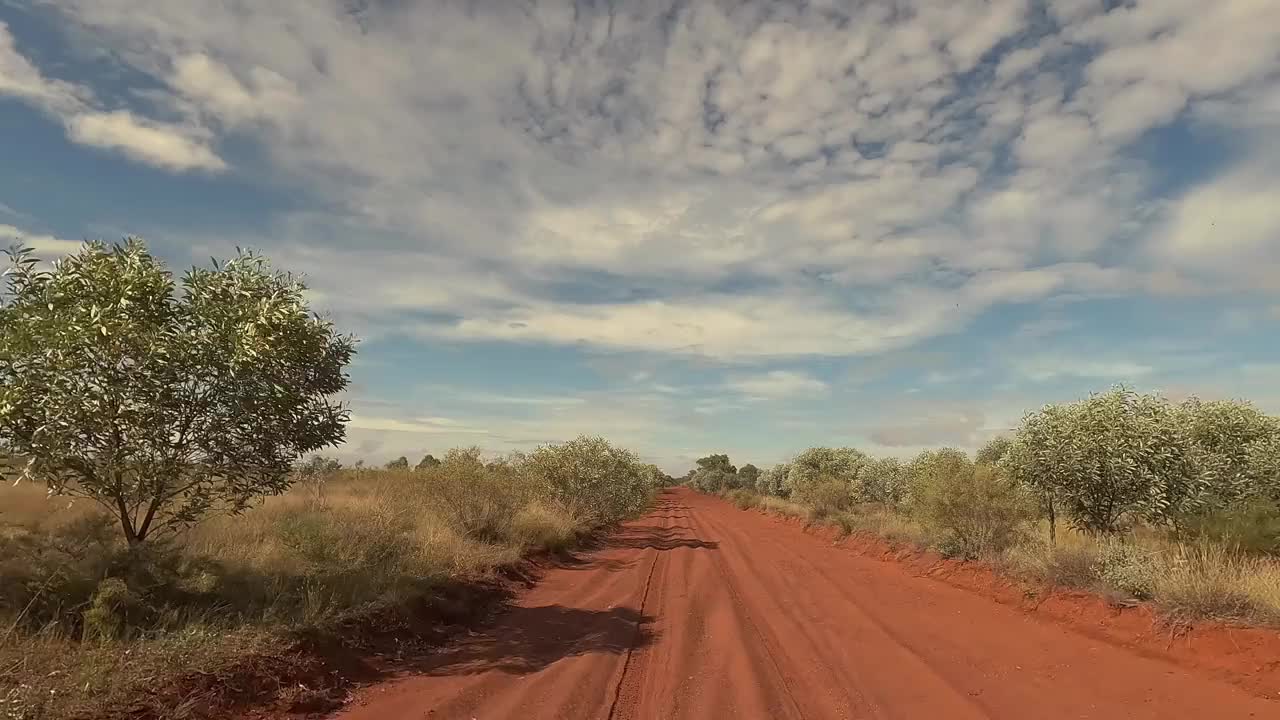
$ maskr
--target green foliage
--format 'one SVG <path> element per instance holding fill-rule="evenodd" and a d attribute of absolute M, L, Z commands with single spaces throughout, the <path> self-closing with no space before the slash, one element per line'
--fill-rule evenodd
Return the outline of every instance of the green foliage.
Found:
<path fill-rule="evenodd" d="M 442 462 L 430 454 L 426 454 L 415 467 L 415 470 L 421 471 L 431 469 L 429 468 L 438 467 Z"/>
<path fill-rule="evenodd" d="M 1078 403 L 1047 407 L 1026 417 L 1001 465 L 1020 481 L 1034 490 L 1047 510 L 1060 510 L 1078 527 L 1090 533 L 1115 534 L 1127 520 L 1142 519 L 1180 529 L 1204 515 L 1239 507 L 1259 498 L 1276 498 L 1280 423 L 1246 404 L 1234 402 L 1202 402 L 1194 397 L 1177 406 L 1156 395 L 1141 395 L 1121 386 Z"/>
<path fill-rule="evenodd" d="M 811 507 L 811 519 L 815 520 L 835 517 L 849 508 L 853 501 L 851 487 L 841 480 L 827 479 L 805 486 L 804 501 Z"/>
<path fill-rule="evenodd" d="M 698 459 L 696 462 L 697 466 L 693 472 L 690 482 L 693 487 L 704 492 L 718 492 L 739 487 L 738 469 L 730 462 L 728 455 L 722 454 L 715 454 Z"/>
<path fill-rule="evenodd" d="M 979 449 L 975 457 L 975 464 L 993 465 L 997 465 L 1009 451 L 1013 441 L 1009 436 L 1001 435 L 990 439 L 983 447 Z"/>
<path fill-rule="evenodd" d="M 760 494 L 773 497 L 787 497 L 790 491 L 785 482 L 791 467 L 789 463 L 781 463 L 765 471 L 757 478 L 756 489 Z"/>
<path fill-rule="evenodd" d="M 292 464 L 301 455 L 342 441 L 349 412 L 332 398 L 348 385 L 344 370 L 354 353 L 354 342 L 308 310 L 301 281 L 271 270 L 264 258 L 244 251 L 226 264 L 188 270 L 178 290 L 169 273 L 136 239 L 113 247 L 91 242 L 46 271 L 28 249 L 14 248 L 0 312 L 0 443 L 28 459 L 25 475 L 47 483 L 52 492 L 90 498 L 115 515 L 129 543 L 140 543 L 157 531 L 178 529 L 213 511 L 240 513 L 259 497 L 281 493 L 290 485 Z"/>
<path fill-rule="evenodd" d="M 1135 544 L 1112 539 L 1104 543 L 1093 568 L 1094 573 L 1106 586 L 1130 595 L 1138 599 L 1151 599 L 1159 581 L 1160 568 L 1156 554 Z"/>
<path fill-rule="evenodd" d="M 975 558 L 1002 552 L 1017 543 L 1024 534 L 1027 523 L 1033 516 L 1033 505 L 1022 487 L 993 466 L 954 462 L 954 458 L 935 458 L 929 473 L 921 475 L 921 479 L 913 488 L 913 509 L 922 520 L 944 532 L 943 547 L 950 554 L 971 558 Z"/>
<path fill-rule="evenodd" d="M 1204 539 L 1221 545 L 1259 554 L 1280 555 L 1280 506 L 1268 498 L 1260 498 L 1255 500 L 1229 507 L 1216 508 L 1187 518 L 1182 529 L 1185 536 L 1194 539 Z"/>
<path fill-rule="evenodd" d="M 907 469 L 899 459 L 890 457 L 870 460 L 864 465 L 859 474 L 859 484 L 856 491 L 856 501 L 889 505 L 898 505 L 903 501 L 907 493 Z"/>
<path fill-rule="evenodd" d="M 383 467 L 388 470 L 399 470 L 401 471 L 409 469 L 409 462 L 406 456 L 402 456 L 390 461 Z"/>
<path fill-rule="evenodd" d="M 932 487 L 936 487 L 947 482 L 952 478 L 971 472 L 972 463 L 963 451 L 953 448 L 943 448 L 936 450 L 923 451 L 904 467 L 905 487 L 903 494 L 903 502 L 908 505 L 913 505 L 919 497 L 921 490 Z"/>
<path fill-rule="evenodd" d="M 533 488 L 554 500 L 577 510 L 598 524 L 610 523 L 637 514 L 649 504 L 656 489 L 652 473 L 629 451 L 615 447 L 600 437 L 582 436 L 570 442 L 540 447 L 516 463 L 519 473 L 529 481 Z"/>
<path fill-rule="evenodd" d="M 829 497 L 832 491 L 825 486 L 833 482 L 845 485 L 845 494 L 849 496 L 857 485 L 860 471 L 868 461 L 867 456 L 855 449 L 846 447 L 840 448 L 814 447 L 801 452 L 791 463 L 786 480 L 786 485 L 792 498 L 800 502 L 810 503 L 820 493 Z"/>
<path fill-rule="evenodd" d="M 737 474 L 739 487 L 749 490 L 755 490 L 759 477 L 761 473 L 760 469 L 752 464 L 748 463 L 740 468 Z"/>

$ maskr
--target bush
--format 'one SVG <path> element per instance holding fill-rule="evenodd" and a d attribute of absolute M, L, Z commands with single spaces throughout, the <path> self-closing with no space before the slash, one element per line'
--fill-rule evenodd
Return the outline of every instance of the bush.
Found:
<path fill-rule="evenodd" d="M 510 538 L 512 518 L 533 497 L 533 487 L 522 479 L 514 468 L 500 463 L 487 465 L 481 460 L 479 448 L 449 450 L 440 465 L 421 471 L 421 481 L 430 487 L 438 502 L 442 516 L 464 535 L 486 542 L 500 542 Z"/>
<path fill-rule="evenodd" d="M 650 504 L 656 490 L 654 477 L 633 453 L 613 446 L 602 438 L 583 436 L 573 441 L 557 445 L 543 445 L 514 464 L 514 469 L 529 482 L 532 489 L 574 510 L 595 525 L 608 524 L 637 514 Z"/>
<path fill-rule="evenodd" d="M 1103 544 L 1093 569 L 1095 575 L 1108 587 L 1128 594 L 1138 599 L 1150 599 L 1154 594 L 1161 570 L 1157 553 L 1128 542 L 1117 540 L 1110 540 Z"/>
<path fill-rule="evenodd" d="M 565 507 L 548 502 L 536 501 L 521 509 L 511 520 L 510 539 L 523 548 L 543 549 L 558 552 L 569 548 L 579 537 L 580 521 Z"/>
<path fill-rule="evenodd" d="M 756 493 L 752 491 L 744 489 L 735 489 L 727 492 L 726 496 L 737 508 L 746 510 L 757 507 L 760 503 L 760 496 Z"/>
<path fill-rule="evenodd" d="M 852 496 L 848 484 L 839 480 L 827 479 L 805 486 L 804 498 L 811 508 L 811 519 L 815 520 L 833 517 L 847 510 L 852 505 Z"/>
<path fill-rule="evenodd" d="M 902 462 L 895 458 L 882 458 L 867 462 L 861 470 L 856 494 L 859 502 L 876 503 L 887 505 L 896 505 L 902 502 L 907 493 L 907 476 L 906 469 Z"/>
<path fill-rule="evenodd" d="M 1231 508 L 1222 508 L 1202 513 L 1185 521 L 1184 533 L 1187 538 L 1207 540 L 1225 546 L 1237 548 L 1244 551 L 1259 554 L 1280 555 L 1280 509 L 1271 500 L 1257 500 Z"/>
<path fill-rule="evenodd" d="M 789 496 L 789 488 L 785 482 L 790 470 L 790 464 L 782 463 L 765 471 L 758 477 L 756 486 L 759 493 L 766 496 L 783 498 Z"/>
<path fill-rule="evenodd" d="M 1023 538 L 1026 525 L 1033 515 L 1032 506 L 1025 492 L 996 468 L 984 466 L 961 465 L 947 472 L 937 471 L 927 474 L 914 488 L 913 508 L 922 521 L 942 531 L 942 547 L 952 555 L 973 558 L 1002 552 Z"/>
<path fill-rule="evenodd" d="M 833 482 L 842 484 L 846 495 L 857 485 L 859 473 L 868 459 L 863 453 L 851 448 L 837 448 L 815 447 L 803 451 L 791 462 L 786 479 L 786 485 L 792 498 L 800 502 L 813 504 L 817 493 L 825 493 L 827 501 L 834 497 L 832 489 L 823 486 Z M 849 500 L 844 500 L 841 507 L 847 506 Z"/>

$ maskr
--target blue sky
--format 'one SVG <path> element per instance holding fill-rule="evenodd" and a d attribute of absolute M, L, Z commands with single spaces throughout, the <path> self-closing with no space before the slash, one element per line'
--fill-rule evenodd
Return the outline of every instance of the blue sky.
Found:
<path fill-rule="evenodd" d="M 827 2 L 530 3 L 283 0 L 253 4 L 175 0 L 0 0 L 0 237 L 21 237 L 51 258 L 84 239 L 139 235 L 178 268 L 253 246 L 310 281 L 316 306 L 363 339 L 349 397 L 355 416 L 342 455 L 378 461 L 473 443 L 498 454 L 584 433 L 602 434 L 677 473 L 708 451 L 767 466 L 811 445 L 846 444 L 896 456 L 943 444 L 972 448 L 1014 424 L 1024 411 L 1122 382 L 1170 394 L 1245 397 L 1280 413 L 1280 0 L 998 0 Z"/>

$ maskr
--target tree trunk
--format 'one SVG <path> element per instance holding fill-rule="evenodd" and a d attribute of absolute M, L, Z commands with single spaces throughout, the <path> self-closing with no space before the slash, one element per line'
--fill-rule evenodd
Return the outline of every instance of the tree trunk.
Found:
<path fill-rule="evenodd" d="M 1056 547 L 1056 510 L 1053 496 L 1047 497 L 1047 508 L 1049 521 L 1050 525 L 1049 529 L 1050 541 L 1051 547 Z"/>

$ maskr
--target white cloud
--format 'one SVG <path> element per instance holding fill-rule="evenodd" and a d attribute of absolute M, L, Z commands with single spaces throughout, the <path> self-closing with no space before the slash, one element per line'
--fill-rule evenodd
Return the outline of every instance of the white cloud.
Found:
<path fill-rule="evenodd" d="M 6 224 L 0 224 L 0 249 L 7 248 L 13 241 L 20 241 L 26 246 L 36 251 L 36 255 L 43 259 L 55 256 L 63 256 L 77 251 L 82 247 L 83 242 L 63 239 L 46 234 L 39 234 L 27 232 L 15 226 Z"/>
<path fill-rule="evenodd" d="M 471 428 L 460 426 L 457 422 L 439 418 L 423 418 L 407 420 L 392 418 L 352 415 L 350 420 L 349 427 L 354 429 L 398 432 L 422 434 L 451 434 L 468 435 L 473 434 L 484 435 L 490 432 L 485 429 Z"/>
<path fill-rule="evenodd" d="M 77 114 L 68 120 L 68 134 L 73 141 L 92 146 L 116 150 L 145 163 L 173 170 L 222 170 L 226 165 L 203 141 L 184 135 L 181 128 L 150 122 L 136 117 L 128 111 L 118 110 L 110 112 Z"/>
<path fill-rule="evenodd" d="M 1067 377 L 1094 379 L 1111 384 L 1135 380 L 1154 373 L 1155 368 L 1149 365 L 1125 360 L 1109 360 L 1084 357 L 1056 356 L 1023 356 L 1012 361 L 1013 368 L 1024 377 L 1037 382 L 1042 382 Z"/>
<path fill-rule="evenodd" d="M 804 372 L 776 370 L 764 374 L 738 377 L 729 381 L 727 387 L 739 393 L 755 397 L 782 399 L 820 394 L 828 390 L 828 384 Z"/>
<path fill-rule="evenodd" d="M 1252 163 L 1231 171 L 1208 183 L 1194 188 L 1175 202 L 1164 226 L 1153 235 L 1151 247 L 1156 258 L 1174 261 L 1193 271 L 1222 273 L 1235 277 L 1237 282 L 1251 282 L 1271 291 L 1280 291 L 1276 270 L 1280 265 L 1280 173 L 1272 155 L 1263 155 Z"/>
<path fill-rule="evenodd" d="M 9 95 L 55 112 L 63 112 L 78 108 L 81 102 L 77 95 L 84 92 L 70 84 L 46 78 L 37 67 L 18 51 L 13 37 L 6 23 L 0 20 L 0 96 Z"/>

